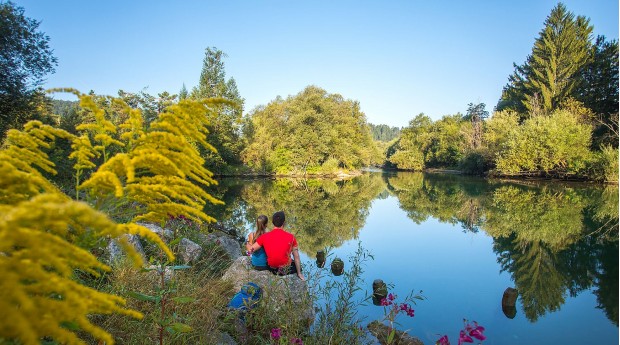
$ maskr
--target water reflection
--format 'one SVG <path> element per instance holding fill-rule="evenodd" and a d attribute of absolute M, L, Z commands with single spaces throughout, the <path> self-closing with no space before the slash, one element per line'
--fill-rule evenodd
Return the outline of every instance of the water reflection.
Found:
<path fill-rule="evenodd" d="M 277 210 L 285 210 L 287 214 L 287 227 L 294 232 L 304 253 L 311 255 L 326 248 L 337 247 L 356 237 L 364 226 L 372 200 L 393 196 L 398 199 L 400 207 L 413 222 L 420 224 L 431 218 L 458 226 L 465 232 L 484 232 L 493 238 L 493 249 L 501 270 L 511 275 L 518 297 L 512 305 L 502 303 L 502 310 L 507 317 L 515 316 L 519 300 L 526 318 L 534 322 L 547 313 L 559 310 L 568 296 L 575 296 L 585 290 L 591 290 L 597 297 L 598 306 L 614 324 L 618 325 L 618 186 L 601 187 L 579 184 L 508 182 L 465 178 L 453 175 L 410 173 L 370 173 L 347 181 L 290 179 L 242 181 L 233 179 L 221 181 L 214 194 L 228 204 L 206 211 L 219 219 L 239 228 L 255 223 L 253 218 L 260 214 L 270 215 Z M 326 261 L 317 259 L 317 265 L 324 266 Z"/>
<path fill-rule="evenodd" d="M 432 217 L 444 222 L 461 225 L 464 231 L 484 231 L 494 238 L 493 248 L 502 271 L 511 273 L 519 294 L 525 316 L 532 322 L 549 312 L 559 310 L 568 295 L 575 296 L 582 291 L 593 288 L 600 308 L 604 309 L 608 318 L 618 326 L 618 270 L 617 266 L 618 244 L 618 187 L 612 186 L 595 188 L 583 185 L 543 184 L 539 186 L 534 184 L 489 182 L 478 180 L 467 181 L 459 177 L 416 174 L 397 174 L 387 177 L 390 190 L 399 198 L 401 207 L 414 222 L 420 222 Z"/>

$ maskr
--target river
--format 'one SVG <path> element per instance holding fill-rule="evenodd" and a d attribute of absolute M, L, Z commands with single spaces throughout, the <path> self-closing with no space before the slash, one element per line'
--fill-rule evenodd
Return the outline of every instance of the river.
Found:
<path fill-rule="evenodd" d="M 421 291 L 424 299 L 416 302 L 414 318 L 398 315 L 399 328 L 419 338 L 426 344 L 432 344 L 445 333 L 455 345 L 464 319 L 474 320 L 485 327 L 486 344 L 618 344 L 618 187 L 577 183 L 490 180 L 456 175 L 400 172 L 367 172 L 350 180 L 306 179 L 223 179 L 209 192 L 226 202 L 224 206 L 210 206 L 206 211 L 221 222 L 246 232 L 252 231 L 254 219 L 261 213 L 270 217 L 277 210 L 285 210 L 287 217 L 286 228 L 297 236 L 305 266 L 314 265 L 316 251 L 329 250 L 328 263 L 337 256 L 346 260 L 360 245 L 375 257 L 364 265 L 363 282 L 358 300 L 372 292 L 371 283 L 377 278 L 389 283 L 391 292 L 402 298 L 412 291 Z M 383 318 L 384 309 L 368 301 L 359 310 L 359 315 L 370 321 Z M 514 308 L 502 304 L 502 297 L 507 288 L 514 288 L 519 292 Z M 339 280 L 343 277 L 329 275 L 328 279 Z"/>

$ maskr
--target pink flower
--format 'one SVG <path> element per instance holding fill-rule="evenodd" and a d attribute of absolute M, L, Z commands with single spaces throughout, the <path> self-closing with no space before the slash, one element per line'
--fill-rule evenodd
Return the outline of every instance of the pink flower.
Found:
<path fill-rule="evenodd" d="M 281 336 L 281 329 L 279 328 L 275 328 L 271 329 L 271 338 L 275 340 L 279 340 Z"/>
<path fill-rule="evenodd" d="M 466 342 L 467 343 L 473 343 L 473 339 L 463 330 L 461 330 L 459 336 L 458 345 L 460 345 Z"/>
<path fill-rule="evenodd" d="M 391 293 L 389 293 L 388 297 L 389 301 L 394 301 L 396 297 Z"/>
<path fill-rule="evenodd" d="M 414 317 L 414 309 L 411 308 L 407 310 L 407 315 L 410 317 Z"/>
<path fill-rule="evenodd" d="M 384 298 L 382 298 L 380 302 L 381 306 L 387 306 L 391 304 L 393 302 L 388 301 L 388 299 Z"/>
<path fill-rule="evenodd" d="M 303 343 L 302 339 L 298 338 L 295 338 L 291 339 L 291 344 L 299 345 L 303 345 Z"/>
<path fill-rule="evenodd" d="M 402 303 L 400 306 L 400 310 L 402 311 L 406 311 L 410 308 L 406 303 Z"/>
<path fill-rule="evenodd" d="M 447 335 L 444 335 L 437 341 L 435 345 L 450 345 L 449 339 L 448 339 Z"/>
<path fill-rule="evenodd" d="M 487 337 L 483 335 L 484 327 L 480 326 L 476 326 L 476 328 L 472 329 L 469 333 L 469 335 L 481 341 L 485 340 L 486 338 Z"/>

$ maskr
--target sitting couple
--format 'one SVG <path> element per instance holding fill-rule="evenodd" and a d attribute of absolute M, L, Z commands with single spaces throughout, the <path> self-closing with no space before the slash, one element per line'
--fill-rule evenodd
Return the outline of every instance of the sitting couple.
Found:
<path fill-rule="evenodd" d="M 251 259 L 253 268 L 257 270 L 268 270 L 277 275 L 296 274 L 302 280 L 306 280 L 301 271 L 300 260 L 298 250 L 298 244 L 293 234 L 287 232 L 282 228 L 285 221 L 285 215 L 283 211 L 278 211 L 272 215 L 272 221 L 274 228 L 267 233 L 266 228 L 268 220 L 266 216 L 262 215 L 257 218 L 257 230 L 249 235 L 246 248 L 252 255 Z M 295 259 L 291 260 L 291 253 Z"/>

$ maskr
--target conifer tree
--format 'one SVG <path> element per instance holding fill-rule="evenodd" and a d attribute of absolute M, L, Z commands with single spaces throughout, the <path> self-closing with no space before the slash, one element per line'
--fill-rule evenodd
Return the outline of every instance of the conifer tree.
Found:
<path fill-rule="evenodd" d="M 240 135 L 244 100 L 240 95 L 234 78 L 226 79 L 225 65 L 223 59 L 227 57 L 225 53 L 214 47 L 208 47 L 205 52 L 202 69 L 198 86 L 194 87 L 189 95 L 190 99 L 197 100 L 209 98 L 222 98 L 230 102 L 217 107 L 210 120 L 208 140 L 215 148 L 217 152 L 202 152 L 207 162 L 207 167 L 216 172 L 223 172 L 229 167 L 240 163 L 240 154 L 243 147 L 243 142 Z"/>
<path fill-rule="evenodd" d="M 589 61 L 590 55 L 592 27 L 586 17 L 580 16 L 575 17 L 573 13 L 568 11 L 564 4 L 559 3 L 551 12 L 545 21 L 543 29 L 536 40 L 531 53 L 524 64 L 519 66 L 515 65 L 515 72 L 509 78 L 509 83 L 504 89 L 497 110 L 510 109 L 521 113 L 530 112 L 548 114 L 574 93 L 579 83 L 579 72 Z"/>

